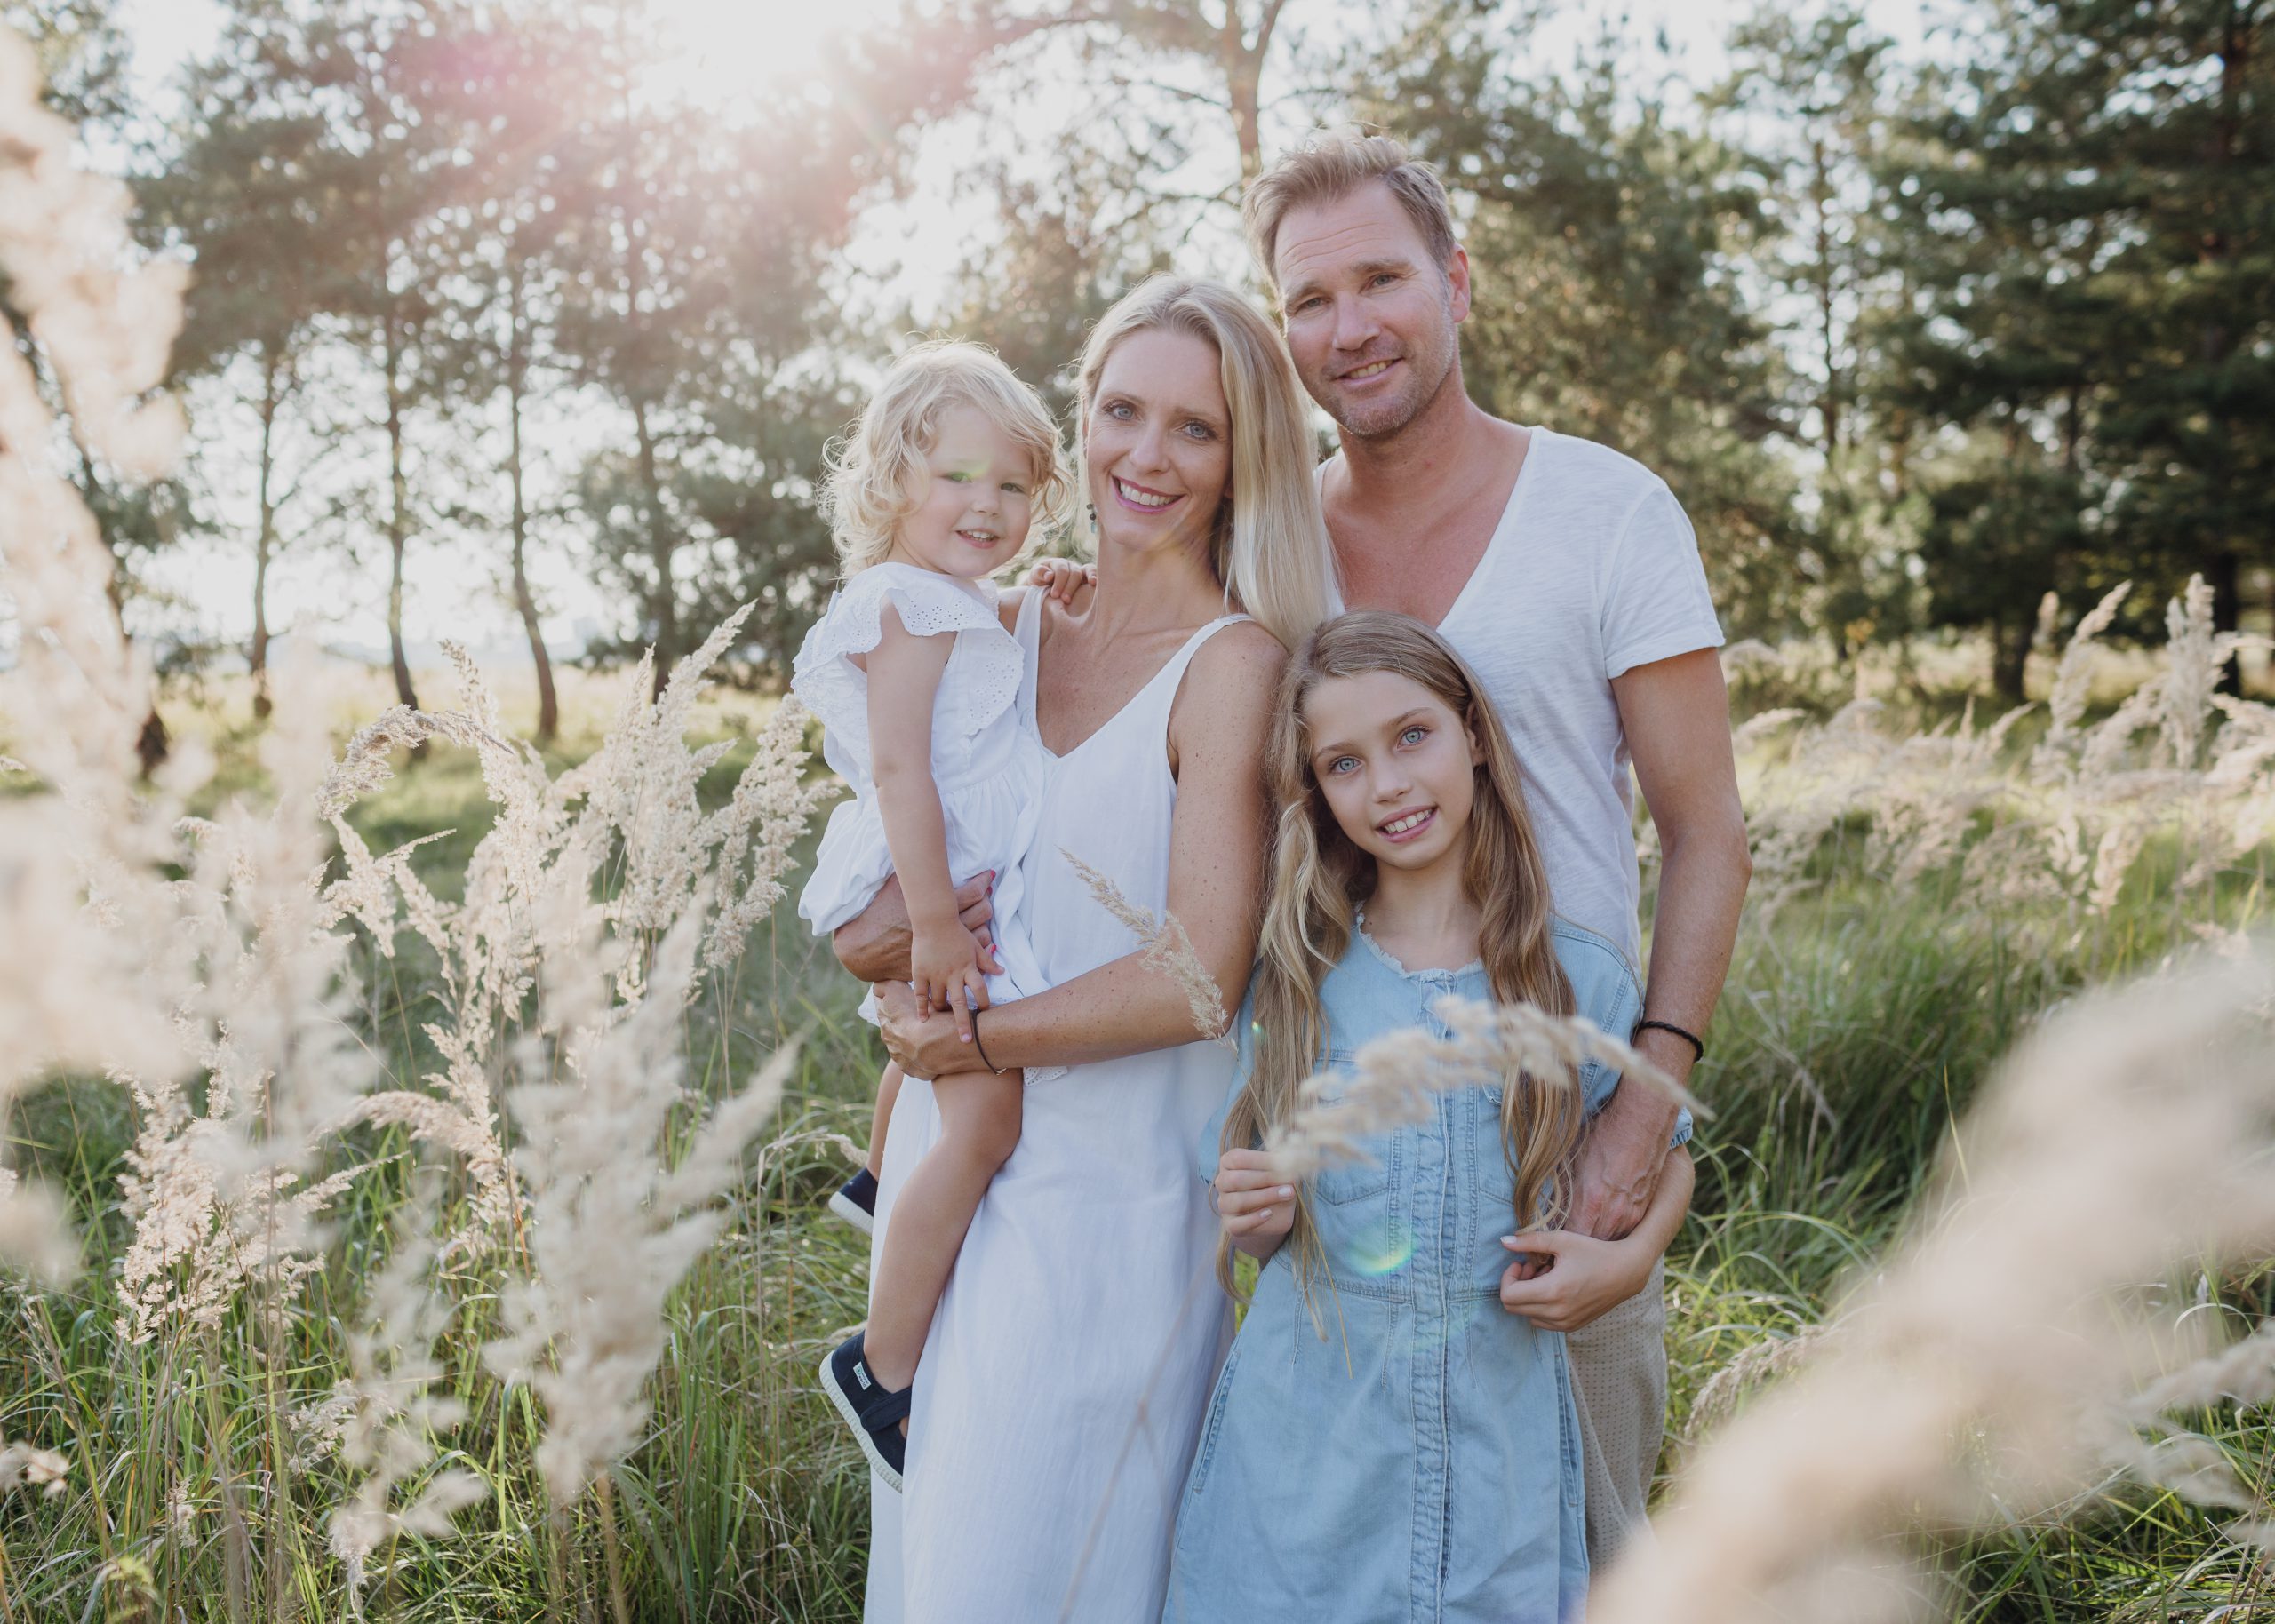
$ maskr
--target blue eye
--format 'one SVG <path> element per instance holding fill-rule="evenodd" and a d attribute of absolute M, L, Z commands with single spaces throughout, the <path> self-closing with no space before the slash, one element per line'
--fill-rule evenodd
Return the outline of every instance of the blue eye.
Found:
<path fill-rule="evenodd" d="M 1204 441 L 1215 438 L 1213 430 L 1207 425 L 1198 422 L 1190 422 L 1185 426 L 1189 436 L 1198 440 Z"/>
<path fill-rule="evenodd" d="M 1335 759 L 1327 765 L 1327 771 L 1330 776 L 1341 775 L 1348 766 L 1356 766 L 1356 758 L 1348 755 Z"/>
<path fill-rule="evenodd" d="M 1411 744 L 1418 743 L 1428 736 L 1428 729 L 1424 726 L 1417 724 L 1409 727 L 1402 731 L 1401 737 L 1401 743 Z"/>

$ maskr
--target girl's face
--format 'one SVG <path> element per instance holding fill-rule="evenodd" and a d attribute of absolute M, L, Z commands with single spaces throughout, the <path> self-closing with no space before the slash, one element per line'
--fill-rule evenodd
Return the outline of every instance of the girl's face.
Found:
<path fill-rule="evenodd" d="M 1125 546 L 1145 552 L 1189 547 L 1204 556 L 1220 506 L 1229 493 L 1231 466 L 1230 419 L 1216 348 L 1200 337 L 1174 329 L 1149 329 L 1130 334 L 1114 346 L 1101 370 L 1084 431 L 1085 479 L 1090 501 L 1095 509 L 1101 547 Z"/>
<path fill-rule="evenodd" d="M 957 402 L 942 412 L 934 442 L 925 455 L 926 474 L 916 506 L 900 522 L 890 557 L 930 570 L 965 578 L 985 577 L 1015 557 L 1024 545 L 1031 521 L 1034 470 L 1030 452 L 975 406 Z"/>
<path fill-rule="evenodd" d="M 1481 748 L 1459 715 L 1433 692 L 1410 678 L 1387 671 L 1321 680 L 1305 695 L 1302 708 L 1312 770 L 1337 824 L 1357 847 L 1384 866 L 1414 872 L 1465 857 L 1467 831 L 1475 792 L 1474 768 L 1483 760 Z"/>

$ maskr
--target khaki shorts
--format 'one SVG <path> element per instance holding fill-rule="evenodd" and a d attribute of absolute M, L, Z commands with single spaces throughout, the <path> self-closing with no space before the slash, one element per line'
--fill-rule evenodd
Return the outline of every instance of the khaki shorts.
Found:
<path fill-rule="evenodd" d="M 1600 1573 L 1632 1540 L 1648 1537 L 1646 1509 L 1663 1441 L 1667 1400 L 1664 1262 L 1660 1262 L 1644 1289 L 1580 1331 L 1567 1334 L 1567 1349 L 1580 1418 L 1585 1484 L 1586 1540 L 1592 1569 Z"/>

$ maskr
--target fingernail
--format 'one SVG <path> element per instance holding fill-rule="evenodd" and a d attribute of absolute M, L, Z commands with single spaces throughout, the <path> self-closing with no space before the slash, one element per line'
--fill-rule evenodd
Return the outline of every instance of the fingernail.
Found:
<path fill-rule="evenodd" d="M 1276 1193 L 1282 1198 L 1291 1198 L 1293 1193 L 1292 1187 L 1287 1186 L 1278 1187 Z"/>
<path fill-rule="evenodd" d="M 1518 1243 L 1517 1237 L 1511 1235 L 1506 1235 L 1499 1238 L 1504 1246 L 1514 1247 Z"/>

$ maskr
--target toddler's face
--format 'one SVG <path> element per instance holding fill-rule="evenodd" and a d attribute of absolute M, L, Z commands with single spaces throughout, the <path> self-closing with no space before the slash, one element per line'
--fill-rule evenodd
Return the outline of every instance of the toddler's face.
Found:
<path fill-rule="evenodd" d="M 926 455 L 926 481 L 915 508 L 901 521 L 892 557 L 930 570 L 966 578 L 985 577 L 1014 558 L 1025 545 L 1032 517 L 1034 471 L 1029 452 L 976 407 L 958 403 L 943 412 L 935 442 Z"/>
<path fill-rule="evenodd" d="M 1347 838 L 1382 864 L 1417 871 L 1466 854 L 1465 838 L 1475 792 L 1473 771 L 1483 754 L 1459 716 L 1428 688 L 1396 673 L 1377 672 L 1321 681 L 1308 693 L 1302 710 L 1311 746 L 1310 766 L 1331 811 Z"/>

